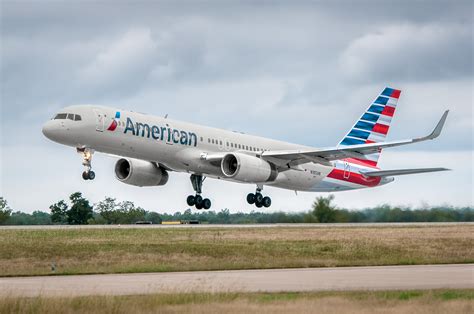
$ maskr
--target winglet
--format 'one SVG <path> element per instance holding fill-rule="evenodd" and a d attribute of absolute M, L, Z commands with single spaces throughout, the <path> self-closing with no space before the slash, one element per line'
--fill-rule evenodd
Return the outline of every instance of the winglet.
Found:
<path fill-rule="evenodd" d="M 412 140 L 412 142 L 418 142 L 427 140 L 431 140 L 436 138 L 440 135 L 443 128 L 449 112 L 449 110 L 446 110 L 443 114 L 441 118 L 434 129 L 429 135 L 419 138 Z"/>
<path fill-rule="evenodd" d="M 446 110 L 439 121 L 435 128 L 430 135 L 429 135 L 424 138 L 429 139 L 434 139 L 438 137 L 440 135 L 443 128 L 449 112 L 449 110 Z"/>

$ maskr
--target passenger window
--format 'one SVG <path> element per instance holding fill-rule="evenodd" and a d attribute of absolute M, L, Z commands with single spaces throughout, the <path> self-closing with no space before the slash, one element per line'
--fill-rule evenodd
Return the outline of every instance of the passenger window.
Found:
<path fill-rule="evenodd" d="M 222 141 L 220 139 L 219 144 L 220 145 L 222 146 Z"/>
<path fill-rule="evenodd" d="M 59 115 L 58 113 L 54 119 L 66 119 L 67 115 L 66 113 L 59 113 Z"/>
<path fill-rule="evenodd" d="M 74 115 L 74 121 L 81 121 L 82 120 L 80 115 L 76 115 L 78 114 Z"/>
<path fill-rule="evenodd" d="M 203 137 L 200 137 L 200 141 L 203 142 Z"/>
<path fill-rule="evenodd" d="M 226 146 L 228 147 L 229 146 L 229 142 L 226 142 Z"/>
<path fill-rule="evenodd" d="M 208 143 L 210 143 L 210 138 L 208 138 Z"/>

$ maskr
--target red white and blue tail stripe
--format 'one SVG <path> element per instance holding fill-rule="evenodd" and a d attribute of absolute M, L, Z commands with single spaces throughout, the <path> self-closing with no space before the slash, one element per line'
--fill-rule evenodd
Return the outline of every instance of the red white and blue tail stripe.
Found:
<path fill-rule="evenodd" d="M 340 146 L 344 146 L 364 144 L 384 142 L 388 133 L 390 126 L 401 91 L 393 88 L 386 87 L 382 92 L 372 103 L 357 122 L 354 125 L 339 144 Z M 367 166 L 376 167 L 381 152 L 373 154 L 365 155 L 366 159 L 349 158 L 345 161 L 361 164 Z"/>

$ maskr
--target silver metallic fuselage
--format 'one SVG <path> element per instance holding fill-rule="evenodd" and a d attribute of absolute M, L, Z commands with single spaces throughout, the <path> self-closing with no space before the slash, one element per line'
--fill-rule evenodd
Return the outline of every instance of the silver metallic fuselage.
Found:
<path fill-rule="evenodd" d="M 139 159 L 154 162 L 169 170 L 199 174 L 210 177 L 237 182 L 224 176 L 218 163 L 209 162 L 213 154 L 221 154 L 227 152 L 243 152 L 247 154 L 258 156 L 263 150 L 287 150 L 312 149 L 310 147 L 214 128 L 153 116 L 101 106 L 84 105 L 65 107 L 61 112 L 77 114 L 81 116 L 81 121 L 76 121 L 65 119 L 48 121 L 43 128 L 44 135 L 55 142 L 78 148 L 89 148 L 95 151 L 119 156 Z M 331 166 L 314 163 L 303 164 L 294 169 L 288 169 L 280 172 L 275 180 L 264 184 L 292 190 L 307 191 L 338 191 L 365 187 L 351 184 L 336 184 L 323 181 L 331 171 L 338 166 L 338 162 L 333 162 Z M 108 129 L 115 121 L 117 125 L 113 131 Z M 351 171 L 357 171 L 357 165 L 352 165 Z M 120 119 L 115 118 L 119 111 Z M 141 128 L 137 130 L 137 122 Z M 388 183 L 383 180 L 380 184 Z M 133 126 L 133 133 L 131 127 L 130 122 Z M 339 162 L 339 166 L 344 163 Z"/>

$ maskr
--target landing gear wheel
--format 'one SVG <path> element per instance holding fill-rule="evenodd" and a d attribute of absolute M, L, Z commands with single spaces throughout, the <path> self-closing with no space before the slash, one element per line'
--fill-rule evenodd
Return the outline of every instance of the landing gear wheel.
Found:
<path fill-rule="evenodd" d="M 251 193 L 250 192 L 247 196 L 247 202 L 250 204 L 254 204 L 255 202 L 255 194 Z"/>
<path fill-rule="evenodd" d="M 267 208 L 271 206 L 271 198 L 267 196 L 264 197 L 261 193 L 263 189 L 263 185 L 259 184 L 257 184 L 257 186 L 255 194 L 250 192 L 247 196 L 247 202 L 250 204 L 255 204 L 255 206 L 259 208 L 263 207 Z"/>
<path fill-rule="evenodd" d="M 91 170 L 92 168 L 91 161 L 92 163 L 92 157 L 94 152 L 92 149 L 85 147 L 80 147 L 76 148 L 76 150 L 82 156 L 83 160 L 82 164 L 85 168 L 85 170 L 82 174 L 82 178 L 85 180 L 93 180 L 95 177 L 95 173 Z"/>
<path fill-rule="evenodd" d="M 195 204 L 195 196 L 191 195 L 190 194 L 187 198 L 187 202 L 188 206 L 194 206 Z"/>
<path fill-rule="evenodd" d="M 196 195 L 195 198 L 195 203 L 196 207 L 199 206 L 197 205 L 202 206 L 203 200 L 202 196 L 200 195 Z"/>
<path fill-rule="evenodd" d="M 196 193 L 195 197 L 191 195 L 187 197 L 187 204 L 190 206 L 195 206 L 197 210 L 198 209 L 210 209 L 211 205 L 211 201 L 206 198 L 202 199 L 204 198 L 200 195 L 202 192 L 202 184 L 205 178 L 202 175 L 192 174 L 190 178 L 193 188 Z"/>
<path fill-rule="evenodd" d="M 205 198 L 202 203 L 203 208 L 207 210 L 210 209 L 211 205 L 211 201 L 209 199 Z"/>
<path fill-rule="evenodd" d="M 262 201 L 262 205 L 267 208 L 271 206 L 271 198 L 267 196 L 265 197 L 264 197 Z"/>
<path fill-rule="evenodd" d="M 95 178 L 95 172 L 91 170 L 89 171 L 88 172 L 88 179 L 90 180 L 94 180 Z"/>

